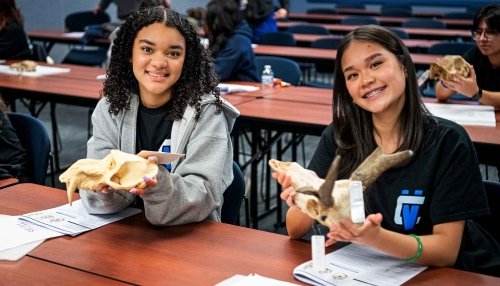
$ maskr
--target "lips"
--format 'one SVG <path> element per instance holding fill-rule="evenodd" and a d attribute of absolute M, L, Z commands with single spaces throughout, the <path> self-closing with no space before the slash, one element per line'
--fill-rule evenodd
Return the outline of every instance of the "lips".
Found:
<path fill-rule="evenodd" d="M 148 71 L 146 73 L 151 77 L 154 79 L 159 79 L 157 80 L 165 78 L 167 75 L 167 73 L 156 72 Z"/>
<path fill-rule="evenodd" d="M 364 94 L 363 98 L 367 99 L 372 97 L 378 94 L 384 90 L 385 90 L 386 86 L 382 87 L 372 90 L 369 92 L 365 94 Z"/>

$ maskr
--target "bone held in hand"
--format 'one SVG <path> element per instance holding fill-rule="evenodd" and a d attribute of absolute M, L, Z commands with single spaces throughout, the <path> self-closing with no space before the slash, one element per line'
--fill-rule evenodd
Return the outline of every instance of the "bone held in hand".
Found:
<path fill-rule="evenodd" d="M 75 189 L 95 191 L 100 191 L 103 187 L 108 186 L 113 189 L 120 190 L 129 190 L 133 188 L 142 188 L 146 187 L 143 176 L 153 177 L 157 175 L 158 167 L 156 164 L 138 156 L 133 154 L 129 154 L 118 150 L 112 150 L 109 155 L 101 160 L 93 159 L 83 159 L 79 160 L 69 167 L 59 178 L 62 183 L 66 183 L 67 194 L 69 203 L 71 204 Z"/>

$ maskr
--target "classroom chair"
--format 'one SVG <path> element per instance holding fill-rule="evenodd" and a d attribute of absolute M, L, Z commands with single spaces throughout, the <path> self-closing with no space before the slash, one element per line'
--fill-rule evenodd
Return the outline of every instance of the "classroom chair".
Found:
<path fill-rule="evenodd" d="M 296 46 L 296 41 L 292 33 L 285 31 L 278 31 L 276 32 L 270 32 L 263 35 L 262 34 L 261 40 L 261 44 L 263 45 L 267 45 L 288 46 Z"/>
<path fill-rule="evenodd" d="M 30 163 L 30 176 L 35 184 L 45 185 L 47 170 L 50 162 L 51 185 L 55 187 L 53 162 L 51 155 L 51 148 L 49 135 L 41 120 L 26 114 L 12 112 L 7 114 L 13 126 L 16 129 L 18 137 L 22 145 L 27 152 Z"/>
<path fill-rule="evenodd" d="M 225 223 L 231 224 L 238 225 L 239 219 L 240 209 L 242 201 L 245 200 L 245 208 L 246 210 L 248 205 L 246 195 L 245 180 L 242 172 L 239 166 L 236 162 L 233 162 L 233 173 L 234 177 L 232 182 L 229 187 L 225 190 L 224 195 L 224 202 L 222 206 L 221 215 L 221 221 Z M 247 211 L 246 214 L 246 219 L 247 225 L 249 220 L 249 214 L 247 218 Z"/>
<path fill-rule="evenodd" d="M 315 73 L 311 80 L 304 82 L 304 85 L 314 87 L 325 88 L 329 89 L 333 87 L 333 82 L 334 62 L 328 62 L 320 61 L 315 63 Z M 337 37 L 331 37 L 329 38 L 324 38 L 318 39 L 311 43 L 311 48 L 331 49 L 336 50 L 342 39 Z"/>
<path fill-rule="evenodd" d="M 443 14 L 443 18 L 448 19 L 473 19 L 475 15 L 475 12 L 469 11 L 465 11 L 467 12 L 451 12 Z"/>
<path fill-rule="evenodd" d="M 269 56 L 255 56 L 255 63 L 258 71 L 262 72 L 264 65 L 271 65 L 275 77 L 281 79 L 286 82 L 290 83 L 292 85 L 296 86 L 300 85 L 301 71 L 298 63 L 291 59 L 281 57 Z"/>
<path fill-rule="evenodd" d="M 350 16 L 341 20 L 340 23 L 344 25 L 365 25 L 372 24 L 379 25 L 380 23 L 378 19 L 373 17 L 367 16 Z"/>
<path fill-rule="evenodd" d="M 320 25 L 312 24 L 295 24 L 297 25 L 293 25 L 288 28 L 288 31 L 292 33 L 303 34 L 325 35 L 330 35 L 330 33 L 328 29 Z"/>
<path fill-rule="evenodd" d="M 332 8 L 309 8 L 311 9 L 307 9 L 306 12 L 308 14 L 337 14 L 336 10 Z"/>
<path fill-rule="evenodd" d="M 439 42 L 441 43 L 432 44 L 434 45 L 430 46 L 427 52 L 428 54 L 449 55 L 460 55 L 462 56 L 468 51 L 476 46 L 476 42 Z"/>
<path fill-rule="evenodd" d="M 409 19 L 402 23 L 402 27 L 411 28 L 419 28 L 438 29 L 446 29 L 446 24 L 440 20 L 432 19 L 419 18 L 419 19 L 415 18 L 413 19 Z"/>
<path fill-rule="evenodd" d="M 381 16 L 400 17 L 413 17 L 412 10 L 410 9 L 396 7 L 383 7 L 381 10 L 380 14 Z"/>
<path fill-rule="evenodd" d="M 409 34 L 405 31 L 399 28 L 397 28 L 389 27 L 388 29 L 395 33 L 395 34 L 399 36 L 400 39 L 408 39 L 410 38 Z"/>
<path fill-rule="evenodd" d="M 92 48 L 84 46 L 77 48 L 72 48 L 65 57 L 62 62 L 63 63 L 76 64 L 90 66 L 101 66 L 106 61 L 108 48 L 104 47 Z M 96 15 L 91 11 L 85 11 L 81 12 L 76 12 L 68 15 L 65 19 L 66 32 L 84 32 L 87 26 L 102 24 L 110 21 L 110 16 L 106 13 L 99 13 Z"/>

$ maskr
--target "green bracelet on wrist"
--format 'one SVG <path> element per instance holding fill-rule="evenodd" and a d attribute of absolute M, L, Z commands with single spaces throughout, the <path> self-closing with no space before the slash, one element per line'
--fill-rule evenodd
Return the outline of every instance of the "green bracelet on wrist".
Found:
<path fill-rule="evenodd" d="M 412 257 L 408 259 L 403 260 L 408 263 L 412 263 L 418 260 L 420 257 L 422 253 L 423 247 L 423 245 L 420 239 L 420 237 L 414 234 L 410 234 L 408 235 L 416 239 L 418 246 L 418 248 L 416 254 Z"/>

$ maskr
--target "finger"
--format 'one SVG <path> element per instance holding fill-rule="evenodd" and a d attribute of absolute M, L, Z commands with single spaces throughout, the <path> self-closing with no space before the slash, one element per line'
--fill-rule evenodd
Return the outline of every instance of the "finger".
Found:
<path fill-rule="evenodd" d="M 129 192 L 136 195 L 143 195 L 145 193 L 145 189 L 139 188 L 132 188 Z"/>
<path fill-rule="evenodd" d="M 158 157 L 156 156 L 150 156 L 146 159 L 149 161 L 155 164 L 158 164 Z"/>
<path fill-rule="evenodd" d="M 332 245 L 337 242 L 334 238 L 328 238 L 325 242 L 325 246 L 327 247 Z"/>
<path fill-rule="evenodd" d="M 355 237 L 359 236 L 360 230 L 352 224 L 352 222 L 346 219 L 340 221 L 340 224 L 350 236 Z"/>
<path fill-rule="evenodd" d="M 157 182 L 157 179 L 155 177 L 151 178 L 147 177 L 149 176 L 144 176 L 143 178 L 146 184 L 146 187 L 152 187 L 156 186 Z"/>
<path fill-rule="evenodd" d="M 375 214 L 372 214 L 367 217 L 367 221 L 368 221 L 374 225 L 380 225 L 382 221 L 383 218 L 381 214 L 379 213 Z"/>

